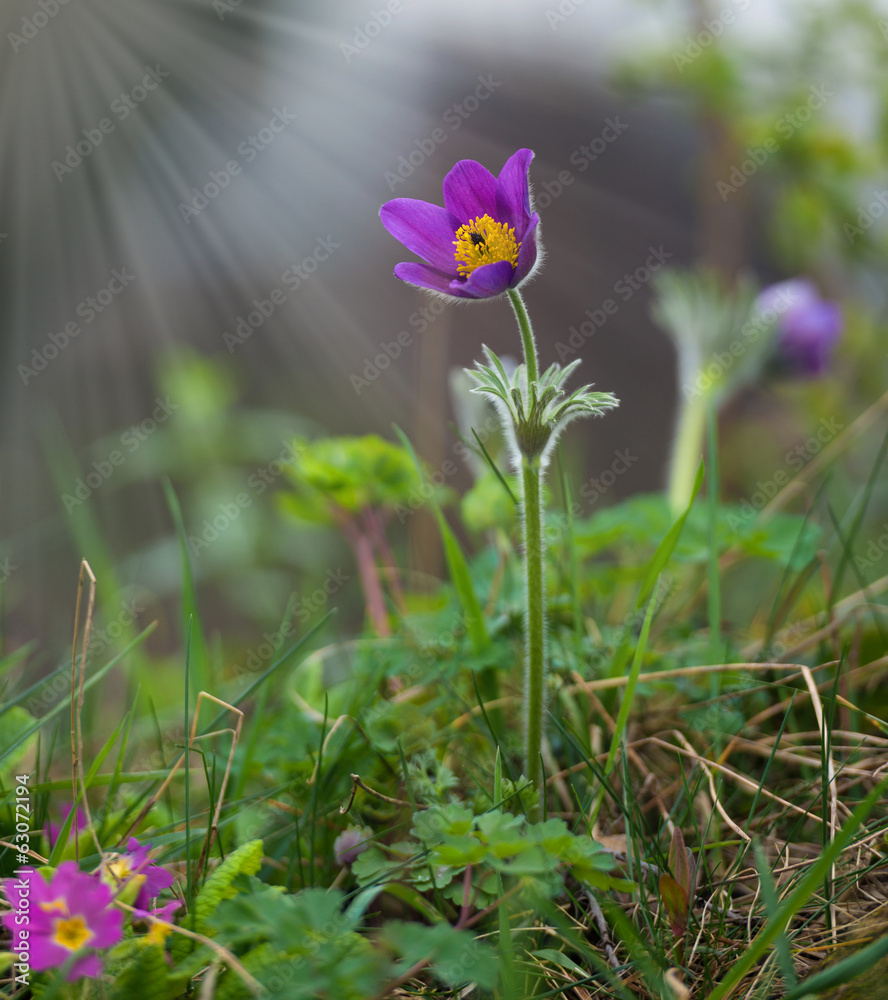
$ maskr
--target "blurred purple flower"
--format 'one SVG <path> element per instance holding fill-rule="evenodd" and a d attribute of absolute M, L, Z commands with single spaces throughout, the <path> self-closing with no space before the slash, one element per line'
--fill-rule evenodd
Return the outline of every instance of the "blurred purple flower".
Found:
<path fill-rule="evenodd" d="M 123 913 L 112 905 L 112 891 L 95 876 L 79 871 L 76 862 L 68 861 L 59 866 L 48 884 L 37 870 L 28 870 L 19 878 L 5 880 L 4 891 L 14 910 L 4 915 L 1 921 L 13 934 L 12 950 L 30 952 L 29 963 L 36 972 L 61 966 L 80 948 L 100 949 L 112 946 L 122 938 Z M 95 978 L 101 973 L 102 964 L 96 954 L 89 954 L 75 962 L 67 976 L 69 982 L 85 976 Z M 28 914 L 26 922 L 17 927 L 17 912 Z"/>
<path fill-rule="evenodd" d="M 370 846 L 370 841 L 373 835 L 371 830 L 354 827 L 349 827 L 335 839 L 333 846 L 334 854 L 337 862 L 343 865 L 351 865 L 357 857 Z"/>
<path fill-rule="evenodd" d="M 761 293 L 756 303 L 759 312 L 765 314 L 772 312 L 776 314 L 777 346 L 780 359 L 786 368 L 801 375 L 816 376 L 824 374 L 829 368 L 833 349 L 843 330 L 843 318 L 840 305 L 833 301 L 821 299 L 815 285 L 809 279 L 794 279 L 770 286 Z"/>
<path fill-rule="evenodd" d="M 396 264 L 394 274 L 409 283 L 449 297 L 461 299 L 485 299 L 495 297 L 519 285 L 529 277 L 542 257 L 537 245 L 539 216 L 530 209 L 529 172 L 533 151 L 521 148 L 508 159 L 497 178 L 475 160 L 457 161 L 443 181 L 444 208 L 417 199 L 399 198 L 388 202 L 380 210 L 381 220 L 390 233 L 427 263 L 407 262 Z"/>
<path fill-rule="evenodd" d="M 153 917 L 146 937 L 148 941 L 163 946 L 167 938 L 172 931 L 174 923 L 174 914 L 184 905 L 178 900 L 173 900 L 163 906 L 149 911 L 141 908 L 134 908 L 133 913 L 134 918 L 145 920 Z M 167 961 L 172 964 L 171 958 L 167 955 Z"/>
<path fill-rule="evenodd" d="M 58 825 L 49 820 L 44 828 L 44 833 L 48 840 L 50 852 L 52 850 L 64 824 L 70 814 L 73 807 L 69 802 L 58 807 L 62 823 Z M 81 832 L 87 830 L 87 816 L 78 806 L 69 834 L 69 839 L 76 840 Z"/>

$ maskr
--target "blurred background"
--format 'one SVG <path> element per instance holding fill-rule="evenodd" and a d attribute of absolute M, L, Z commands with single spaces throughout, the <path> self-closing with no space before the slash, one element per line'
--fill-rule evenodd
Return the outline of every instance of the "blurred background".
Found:
<path fill-rule="evenodd" d="M 504 302 L 444 309 L 391 275 L 394 264 L 411 256 L 379 224 L 378 208 L 393 196 L 440 202 L 441 181 L 456 159 L 475 158 L 494 172 L 520 146 L 536 151 L 531 173 L 547 256 L 546 268 L 525 293 L 546 363 L 582 358 L 582 377 L 622 400 L 608 420 L 579 425 L 567 434 L 564 461 L 579 489 L 628 452 L 633 460 L 609 488 L 583 493 L 582 513 L 664 485 L 678 395 L 674 348 L 650 315 L 653 276 L 664 266 L 706 265 L 730 282 L 746 273 L 761 285 L 802 274 L 842 307 L 846 326 L 828 370 L 815 379 L 768 378 L 745 386 L 722 413 L 723 479 L 729 498 L 746 498 L 828 419 L 845 427 L 879 399 L 886 384 L 884 260 L 888 123 L 888 11 L 873 3 L 730 0 L 691 3 L 591 0 L 391 0 L 315 3 L 284 0 L 29 0 L 2 8 L 0 247 L 2 294 L 0 576 L 4 648 L 35 641 L 34 664 L 55 664 L 70 636 L 79 563 L 87 555 L 100 581 L 100 623 L 111 643 L 158 617 L 157 649 L 176 647 L 181 567 L 164 477 L 176 490 L 191 551 L 205 626 L 228 643 L 251 643 L 337 568 L 349 579 L 336 591 L 346 630 L 360 628 L 362 599 L 347 548 L 335 532 L 316 533 L 283 518 L 275 501 L 294 436 L 406 432 L 427 465 L 459 493 L 472 483 L 472 471 L 454 449 L 467 415 L 448 373 L 473 363 L 483 342 L 504 356 L 519 353 L 514 319 Z M 443 574 L 435 523 L 422 511 L 391 532 L 398 560 L 419 578 Z M 861 477 L 872 465 L 878 438 L 858 454 Z M 884 487 L 870 510 L 885 512 Z"/>

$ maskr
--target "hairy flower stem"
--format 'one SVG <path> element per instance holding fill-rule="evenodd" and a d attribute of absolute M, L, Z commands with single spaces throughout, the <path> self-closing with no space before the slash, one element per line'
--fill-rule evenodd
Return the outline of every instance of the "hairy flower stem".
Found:
<path fill-rule="evenodd" d="M 542 523 L 542 468 L 538 456 L 523 455 L 521 460 L 522 506 L 524 542 L 526 655 L 523 698 L 525 774 L 537 792 L 537 798 L 528 810 L 528 818 L 532 821 L 540 820 L 545 794 L 544 778 L 541 760 L 546 666 L 545 657 L 545 600 Z M 530 321 L 522 298 L 518 290 L 510 290 L 508 294 L 515 312 L 522 340 L 528 388 L 528 399 L 532 398 L 531 388 L 539 379 L 536 346 Z"/>
<path fill-rule="evenodd" d="M 519 291 L 515 289 L 509 289 L 508 295 L 516 315 L 521 336 L 524 354 L 524 360 L 527 373 L 528 384 L 538 382 L 538 367 L 536 347 L 532 328 L 523 299 Z"/>
<path fill-rule="evenodd" d="M 545 694 L 545 604 L 541 494 L 542 472 L 539 462 L 523 457 L 522 462 L 522 496 L 524 539 L 526 656 L 523 702 L 525 737 L 525 773 L 539 796 L 527 813 L 531 822 L 539 820 L 545 793 L 544 779 L 541 759 Z"/>

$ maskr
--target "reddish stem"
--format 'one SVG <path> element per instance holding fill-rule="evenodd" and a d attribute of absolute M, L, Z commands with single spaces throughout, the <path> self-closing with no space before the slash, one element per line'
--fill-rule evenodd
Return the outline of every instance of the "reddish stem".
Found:
<path fill-rule="evenodd" d="M 338 516 L 339 526 L 344 536 L 353 549 L 365 600 L 366 609 L 374 628 L 379 636 L 386 637 L 391 635 L 379 574 L 370 537 L 362 531 L 353 518 L 343 511 Z"/>
<path fill-rule="evenodd" d="M 364 513 L 364 519 L 383 565 L 388 572 L 387 577 L 390 582 L 395 603 L 400 613 L 406 617 L 406 604 L 403 590 L 395 558 L 387 539 L 380 510 L 369 508 Z"/>

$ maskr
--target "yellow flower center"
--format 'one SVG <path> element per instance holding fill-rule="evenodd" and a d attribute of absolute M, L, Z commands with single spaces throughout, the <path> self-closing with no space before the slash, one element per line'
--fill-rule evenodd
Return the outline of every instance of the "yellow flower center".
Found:
<path fill-rule="evenodd" d="M 454 255 L 458 265 L 457 270 L 462 276 L 467 276 L 480 266 L 501 261 L 507 261 L 515 268 L 521 244 L 515 240 L 514 229 L 495 221 L 487 214 L 472 220 L 457 230 L 454 245 L 456 249 Z"/>
<path fill-rule="evenodd" d="M 125 881 L 130 875 L 132 870 L 128 858 L 122 857 L 110 862 L 107 866 L 108 870 L 114 878 L 120 881 Z"/>
<path fill-rule="evenodd" d="M 39 904 L 41 909 L 47 912 L 51 913 L 55 912 L 67 915 L 68 909 L 65 900 L 62 898 Z"/>
<path fill-rule="evenodd" d="M 146 935 L 146 940 L 150 943 L 164 945 L 167 937 L 173 932 L 173 926 L 162 921 L 153 922 Z"/>
<path fill-rule="evenodd" d="M 54 922 L 54 931 L 53 938 L 58 945 L 75 952 L 85 945 L 93 938 L 94 934 L 88 927 L 82 916 L 78 915 L 72 917 L 62 918 Z"/>

